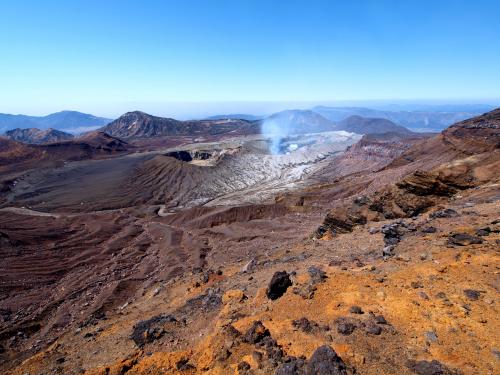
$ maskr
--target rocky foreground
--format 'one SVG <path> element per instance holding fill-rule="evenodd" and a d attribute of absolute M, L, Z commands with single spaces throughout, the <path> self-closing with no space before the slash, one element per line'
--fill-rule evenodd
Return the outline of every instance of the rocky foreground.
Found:
<path fill-rule="evenodd" d="M 3 372 L 11 374 L 72 373 L 103 374 L 422 374 L 496 374 L 500 364 L 499 272 L 500 226 L 500 109 L 480 117 L 458 123 L 432 139 L 366 138 L 312 176 L 309 185 L 298 191 L 277 195 L 274 203 L 225 207 L 193 207 L 161 218 L 143 207 L 67 215 L 60 213 L 44 216 L 17 210 L 3 211 L 0 220 L 0 240 L 3 260 L 0 341 Z"/>

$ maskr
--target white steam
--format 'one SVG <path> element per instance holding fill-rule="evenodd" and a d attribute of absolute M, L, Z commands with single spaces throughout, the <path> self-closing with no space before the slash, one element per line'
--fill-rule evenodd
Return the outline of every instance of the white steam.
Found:
<path fill-rule="evenodd" d="M 281 153 L 281 144 L 283 139 L 290 135 L 289 134 L 288 127 L 284 121 L 280 121 L 275 119 L 265 119 L 261 126 L 261 133 L 268 137 L 271 142 L 270 146 L 270 150 L 272 154 L 277 155 Z"/>

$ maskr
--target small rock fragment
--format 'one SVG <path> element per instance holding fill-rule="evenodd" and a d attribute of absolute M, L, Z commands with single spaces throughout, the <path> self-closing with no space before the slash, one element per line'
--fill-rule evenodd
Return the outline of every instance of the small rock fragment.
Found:
<path fill-rule="evenodd" d="M 423 233 L 428 233 L 428 234 L 432 233 L 436 233 L 437 231 L 437 229 L 435 227 L 431 226 L 429 227 L 427 227 L 423 229 L 422 230 Z"/>
<path fill-rule="evenodd" d="M 349 312 L 355 314 L 364 314 L 363 310 L 358 306 L 354 305 L 349 308 Z"/>
<path fill-rule="evenodd" d="M 465 296 L 469 299 L 473 301 L 477 301 L 480 297 L 480 292 L 476 290 L 469 289 L 465 289 L 464 292 Z"/>
<path fill-rule="evenodd" d="M 432 213 L 430 215 L 431 218 L 449 218 L 459 216 L 458 212 L 452 209 L 448 209 L 439 210 Z"/>

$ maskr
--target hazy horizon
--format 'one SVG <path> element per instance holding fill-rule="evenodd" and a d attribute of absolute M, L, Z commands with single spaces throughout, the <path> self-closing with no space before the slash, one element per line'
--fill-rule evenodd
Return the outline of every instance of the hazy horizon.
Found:
<path fill-rule="evenodd" d="M 500 99 L 468 100 L 417 100 L 363 100 L 355 101 L 351 100 L 339 101 L 302 101 L 282 102 L 278 101 L 218 102 L 177 102 L 155 103 L 142 103 L 132 102 L 119 105 L 120 109 L 111 111 L 105 106 L 77 106 L 70 108 L 59 108 L 53 105 L 53 110 L 41 110 L 29 112 L 21 110 L 17 111 L 8 111 L 0 109 L 0 114 L 24 115 L 33 116 L 43 116 L 62 111 L 74 111 L 91 114 L 95 116 L 113 119 L 118 117 L 127 112 L 140 111 L 156 116 L 177 118 L 181 120 L 203 118 L 216 115 L 237 114 L 245 114 L 259 116 L 264 116 L 285 110 L 304 110 L 311 109 L 317 106 L 342 107 L 361 107 L 384 110 L 419 111 L 421 107 L 428 107 L 431 111 L 433 107 L 454 106 L 500 106 Z"/>

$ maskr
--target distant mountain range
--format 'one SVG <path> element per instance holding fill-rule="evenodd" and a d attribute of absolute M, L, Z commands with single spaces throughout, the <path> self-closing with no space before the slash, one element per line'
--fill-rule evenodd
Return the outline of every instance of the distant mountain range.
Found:
<path fill-rule="evenodd" d="M 406 134 L 413 133 L 408 128 L 398 125 L 388 119 L 382 118 L 372 118 L 353 115 L 337 123 L 338 130 L 343 130 L 360 134 L 374 134 L 393 133 Z"/>
<path fill-rule="evenodd" d="M 248 114 L 228 114 L 224 115 L 216 115 L 205 118 L 208 120 L 214 120 L 235 119 L 240 119 L 250 121 L 254 121 L 259 120 L 263 118 L 263 116 L 260 116 Z"/>
<path fill-rule="evenodd" d="M 332 121 L 311 110 L 286 110 L 272 115 L 264 119 L 251 121 L 240 119 L 228 119 L 179 121 L 171 118 L 165 118 L 154 116 L 138 111 L 127 113 L 100 129 L 101 131 L 116 137 L 125 139 L 136 138 L 150 138 L 166 136 L 203 136 L 256 134 L 260 133 L 286 135 L 323 132 L 328 131 L 337 131 L 342 130 L 361 134 L 390 132 L 399 133 L 412 133 L 406 128 L 398 125 L 387 119 L 375 118 L 366 118 L 359 116 L 351 116 L 339 122 Z"/>
<path fill-rule="evenodd" d="M 415 110 L 411 111 L 405 110 L 399 110 L 399 106 L 393 106 L 394 110 L 371 109 L 362 107 L 333 107 L 317 106 L 312 110 L 333 121 L 341 121 L 351 116 L 358 116 L 374 118 L 382 118 L 390 120 L 397 124 L 408 128 L 413 131 L 428 132 L 440 131 L 452 124 L 484 113 L 492 109 L 492 106 L 480 105 L 468 105 L 460 106 L 421 106 L 420 108 L 425 110 Z"/>
<path fill-rule="evenodd" d="M 19 129 L 34 128 L 43 130 L 51 128 L 72 133 L 82 133 L 86 131 L 94 130 L 112 121 L 112 120 L 96 116 L 75 111 L 62 111 L 44 116 L 32 116 L 22 115 L 0 114 L 0 135 L 8 130 L 19 128 Z"/>
<path fill-rule="evenodd" d="M 375 108 L 357 107 L 338 107 L 318 106 L 308 110 L 286 110 L 266 117 L 247 114 L 225 114 L 213 116 L 203 120 L 180 121 L 175 119 L 153 116 L 140 111 L 129 112 L 114 120 L 74 111 L 63 111 L 44 116 L 36 116 L 0 114 L 0 134 L 13 130 L 5 135 L 12 139 L 35 144 L 54 142 L 70 139 L 71 134 L 75 135 L 99 129 L 113 136 L 123 138 L 148 138 L 160 136 L 212 136 L 231 132 L 235 135 L 260 133 L 262 124 L 267 123 L 277 127 L 287 127 L 287 132 L 301 133 L 337 130 L 344 130 L 361 134 L 378 133 L 383 131 L 398 132 L 416 131 L 421 132 L 434 132 L 439 131 L 454 123 L 479 115 L 494 108 L 487 105 L 409 105 L 388 105 Z"/>
<path fill-rule="evenodd" d="M 5 136 L 10 139 L 16 141 L 29 144 L 44 144 L 63 141 L 74 139 L 74 135 L 65 132 L 50 128 L 45 130 L 41 130 L 36 128 L 28 128 L 24 129 L 16 128 L 17 129 L 10 130 L 5 133 Z"/>

